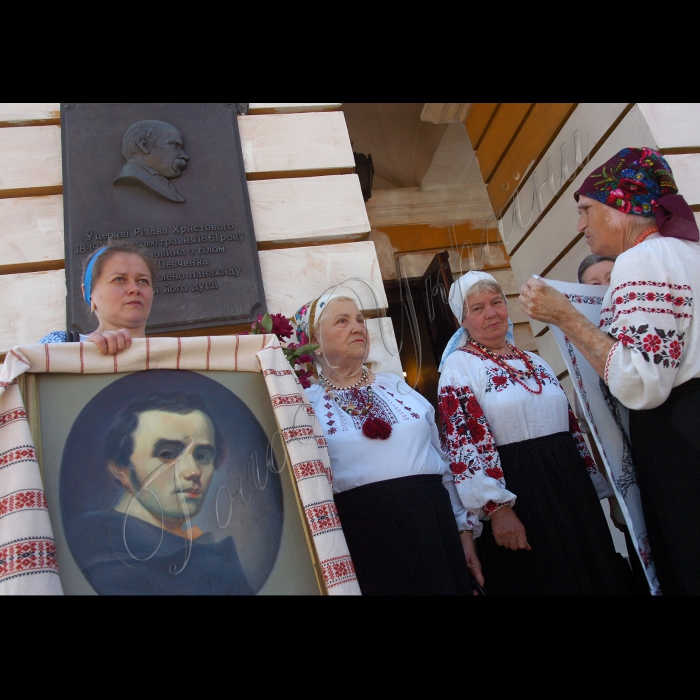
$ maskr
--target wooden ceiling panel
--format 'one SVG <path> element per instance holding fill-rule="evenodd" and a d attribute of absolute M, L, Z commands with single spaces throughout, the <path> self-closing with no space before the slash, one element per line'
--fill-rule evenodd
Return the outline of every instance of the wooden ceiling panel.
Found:
<path fill-rule="evenodd" d="M 477 149 L 482 138 L 500 103 L 474 103 L 472 106 L 465 123 L 473 149 Z"/>
<path fill-rule="evenodd" d="M 476 154 L 484 182 L 488 185 L 495 170 L 498 166 L 520 129 L 532 106 L 532 103 L 501 103 L 501 104 L 476 150 Z"/>
<path fill-rule="evenodd" d="M 500 212 L 504 210 L 516 189 L 523 181 L 527 174 L 547 150 L 575 108 L 577 103 L 536 103 L 491 177 L 487 190 L 493 208 L 500 219 Z"/>

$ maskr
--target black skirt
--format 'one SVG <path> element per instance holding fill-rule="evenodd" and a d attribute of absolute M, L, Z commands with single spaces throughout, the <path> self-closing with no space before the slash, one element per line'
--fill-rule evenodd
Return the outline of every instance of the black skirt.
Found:
<path fill-rule="evenodd" d="M 673 389 L 665 403 L 654 409 L 630 412 L 630 437 L 649 542 L 661 589 L 663 595 L 700 594 L 700 379 L 694 379 Z"/>
<path fill-rule="evenodd" d="M 623 558 L 616 554 L 611 535 L 595 489 L 570 433 L 563 432 L 502 446 L 498 449 L 508 490 L 516 494 L 517 499 L 514 510 L 525 527 L 528 541 L 532 549 L 515 551 L 496 545 L 489 522 L 484 523 L 483 535 L 478 539 L 487 595 L 575 595 L 626 594 L 630 592 L 623 567 L 628 566 Z"/>
<path fill-rule="evenodd" d="M 449 496 L 439 475 L 418 475 L 382 481 L 354 488 L 334 496 L 338 512 L 363 595 L 471 595 L 470 573 L 467 566 Z"/>

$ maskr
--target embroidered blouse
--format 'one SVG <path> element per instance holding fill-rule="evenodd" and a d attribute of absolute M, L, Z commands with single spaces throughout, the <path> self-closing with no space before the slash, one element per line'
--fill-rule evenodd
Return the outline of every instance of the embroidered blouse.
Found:
<path fill-rule="evenodd" d="M 39 339 L 38 344 L 43 344 L 62 343 L 66 342 L 67 335 L 65 331 L 54 331 L 49 333 L 40 340 Z M 88 335 L 80 334 L 80 341 L 84 342 L 88 340 Z"/>
<path fill-rule="evenodd" d="M 374 404 L 373 413 L 388 422 L 392 428 L 391 436 L 385 440 L 367 438 L 361 433 L 364 416 L 351 416 L 341 409 L 322 386 L 314 384 L 306 392 L 327 440 L 333 474 L 333 491 L 339 493 L 366 484 L 407 476 L 427 474 L 440 474 L 450 496 L 460 529 L 480 529 L 477 517 L 464 509 L 455 490 L 447 456 L 442 452 L 433 407 L 426 399 L 412 389 L 398 376 L 386 373 L 377 373 L 372 386 Z M 362 388 L 334 392 L 340 401 L 351 402 L 361 410 L 367 403 L 367 388 Z"/>
<path fill-rule="evenodd" d="M 618 256 L 612 272 L 610 285 L 604 298 L 599 327 L 617 340 L 607 357 L 604 378 L 614 396 L 628 408 L 638 410 L 654 408 L 664 403 L 673 388 L 693 378 L 700 377 L 700 325 L 693 317 L 694 297 L 700 293 L 700 244 L 674 238 L 665 238 L 655 232 L 643 242 Z"/>
<path fill-rule="evenodd" d="M 611 496 L 612 491 L 606 479 L 597 469 L 589 453 L 565 393 L 550 367 L 537 355 L 527 353 L 543 386 L 541 394 L 534 394 L 512 379 L 507 371 L 490 359 L 465 347 L 452 354 L 445 363 L 439 384 L 439 406 L 443 430 L 443 448 L 450 458 L 450 466 L 462 508 L 475 513 L 484 521 L 501 506 L 514 504 L 517 496 L 507 488 L 498 453 L 498 446 L 566 431 L 570 431 L 600 498 Z M 525 371 L 524 362 L 515 355 L 500 355 L 500 359 L 516 369 Z M 532 377 L 522 380 L 530 389 L 537 390 L 537 380 Z M 454 512 L 459 521 L 460 507 Z"/>

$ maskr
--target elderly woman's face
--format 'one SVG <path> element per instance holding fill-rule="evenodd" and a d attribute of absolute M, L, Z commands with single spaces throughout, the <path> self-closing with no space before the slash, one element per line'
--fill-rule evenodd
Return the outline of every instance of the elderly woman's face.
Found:
<path fill-rule="evenodd" d="M 615 257 L 624 251 L 623 243 L 625 231 L 629 226 L 629 216 L 613 208 L 586 196 L 580 195 L 578 203 L 579 220 L 577 230 L 583 233 L 592 253 L 596 255 Z"/>
<path fill-rule="evenodd" d="M 584 272 L 581 280 L 583 284 L 609 286 L 611 273 L 615 264 L 608 260 L 604 260 L 588 267 Z"/>
<path fill-rule="evenodd" d="M 465 302 L 465 310 L 468 310 L 463 319 L 462 324 L 473 339 L 490 349 L 496 349 L 502 347 L 505 342 L 505 337 L 508 331 L 508 308 L 502 293 L 486 290 L 472 295 Z"/>
<path fill-rule="evenodd" d="M 369 339 L 364 317 L 353 301 L 342 299 L 330 303 L 324 311 L 317 332 L 316 342 L 320 344 L 321 358 L 324 364 L 328 364 L 332 368 L 350 360 L 362 362 L 366 359 L 369 349 Z"/>

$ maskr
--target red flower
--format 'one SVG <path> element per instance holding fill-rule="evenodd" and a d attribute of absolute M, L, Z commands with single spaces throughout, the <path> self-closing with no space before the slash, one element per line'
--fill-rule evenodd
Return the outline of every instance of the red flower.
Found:
<path fill-rule="evenodd" d="M 615 189 L 610 192 L 607 199 L 606 204 L 613 206 L 624 213 L 628 213 L 631 208 L 631 204 L 629 200 L 630 194 L 620 189 Z"/>
<path fill-rule="evenodd" d="M 664 300 L 668 303 L 669 303 L 673 302 L 674 298 L 673 297 L 670 293 L 668 293 L 664 296 Z"/>
<path fill-rule="evenodd" d="M 493 466 L 485 468 L 484 473 L 488 476 L 495 479 L 500 479 L 503 477 L 503 473 L 502 469 L 496 466 Z"/>
<path fill-rule="evenodd" d="M 638 297 L 637 296 L 635 292 L 630 292 L 628 296 L 629 300 L 633 301 L 634 300 Z"/>
<path fill-rule="evenodd" d="M 272 333 L 276 335 L 279 339 L 292 337 L 293 329 L 288 318 L 281 314 L 271 314 L 271 316 L 273 323 Z"/>
<path fill-rule="evenodd" d="M 673 302 L 675 306 L 680 306 L 684 304 L 684 298 L 682 297 L 676 297 Z"/>
<path fill-rule="evenodd" d="M 677 360 L 681 357 L 682 351 L 682 346 L 678 341 L 674 340 L 669 347 L 669 354 L 673 360 Z"/>
<path fill-rule="evenodd" d="M 485 428 L 475 420 L 471 419 L 467 421 L 467 426 L 471 435 L 472 441 L 474 443 L 479 443 L 484 439 L 485 435 Z"/>
<path fill-rule="evenodd" d="M 508 380 L 507 377 L 501 376 L 497 376 L 493 377 L 493 383 L 497 386 L 502 386 L 506 385 Z"/>
<path fill-rule="evenodd" d="M 311 370 L 306 371 L 304 370 L 299 372 L 298 377 L 302 387 L 306 389 L 310 388 L 311 384 L 309 380 L 315 373 Z"/>
<path fill-rule="evenodd" d="M 615 304 L 617 305 L 622 304 L 624 300 L 623 297 L 619 296 L 615 298 Z"/>
<path fill-rule="evenodd" d="M 440 411 L 443 416 L 451 416 L 455 414 L 459 407 L 459 402 L 457 398 L 451 394 L 445 394 L 441 397 L 439 405 Z"/>
<path fill-rule="evenodd" d="M 653 334 L 649 334 L 642 340 L 643 346 L 646 352 L 652 353 L 656 353 L 661 347 L 661 340 L 658 335 Z"/>
<path fill-rule="evenodd" d="M 618 336 L 618 340 L 624 344 L 622 345 L 628 346 L 633 345 L 635 340 L 631 337 L 621 332 Z"/>
<path fill-rule="evenodd" d="M 652 301 L 654 301 L 656 295 L 652 292 L 648 292 L 646 295 L 646 299 L 651 302 Z"/>
<path fill-rule="evenodd" d="M 467 469 L 467 465 L 463 462 L 452 462 L 450 465 L 451 471 L 455 474 L 460 474 L 464 473 Z"/>
<path fill-rule="evenodd" d="M 621 178 L 620 183 L 620 188 L 625 191 L 629 193 L 638 194 L 642 194 L 646 193 L 647 189 L 646 185 L 642 182 L 634 179 L 626 178 Z"/>
<path fill-rule="evenodd" d="M 466 407 L 468 414 L 477 419 L 483 417 L 484 413 L 476 398 L 474 396 L 470 396 L 467 402 L 467 406 Z"/>

